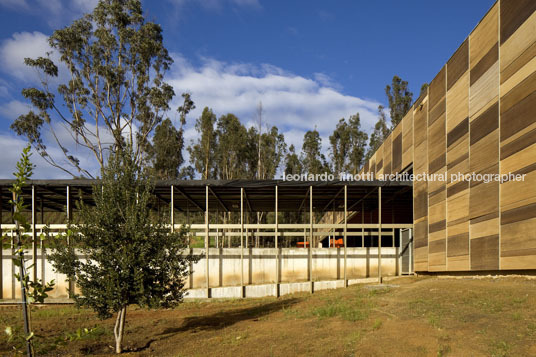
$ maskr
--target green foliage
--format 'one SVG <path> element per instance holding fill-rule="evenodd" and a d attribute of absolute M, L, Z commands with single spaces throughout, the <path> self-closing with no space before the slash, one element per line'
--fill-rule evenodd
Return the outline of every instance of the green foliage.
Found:
<path fill-rule="evenodd" d="M 425 84 L 422 84 L 420 91 L 419 97 L 420 97 L 427 94 L 428 89 L 429 85 L 428 83 L 423 83 Z"/>
<path fill-rule="evenodd" d="M 114 153 L 102 172 L 102 179 L 93 189 L 94 206 L 88 205 L 82 201 L 78 203 L 80 211 L 78 221 L 70 226 L 67 233 L 69 245 L 65 236 L 54 241 L 56 251 L 49 256 L 55 268 L 60 272 L 70 276 L 74 276 L 82 294 L 74 297 L 78 305 L 90 307 L 102 318 L 108 317 L 112 314 L 131 304 L 150 307 L 167 307 L 174 306 L 181 302 L 184 294 L 184 282 L 189 273 L 188 268 L 190 262 L 197 260 L 189 255 L 183 255 L 183 250 L 186 246 L 186 228 L 181 228 L 180 232 L 171 233 L 164 223 L 165 218 L 161 215 L 155 217 L 151 212 L 150 208 L 153 198 L 151 192 L 153 187 L 135 160 L 133 151 Z M 80 260 L 81 255 L 88 259 Z"/>
<path fill-rule="evenodd" d="M 11 126 L 17 134 L 26 137 L 40 155 L 52 165 L 74 176 L 84 175 L 92 178 L 92 173 L 82 166 L 78 157 L 68 151 L 66 144 L 55 131 L 56 123 L 61 122 L 70 130 L 77 145 L 87 148 L 103 168 L 109 150 L 124 149 L 129 143 L 136 143 L 136 162 L 141 163 L 144 159 L 152 131 L 165 117 L 174 94 L 173 88 L 164 81 L 164 75 L 173 62 L 164 46 L 161 27 L 157 24 L 145 21 L 140 0 L 100 0 L 92 13 L 85 15 L 68 26 L 55 31 L 49 39 L 49 44 L 59 55 L 62 66 L 52 61 L 48 53 L 35 59 L 25 58 L 25 65 L 36 69 L 41 75 L 42 80 L 40 88 L 26 88 L 21 92 L 32 104 L 34 109 L 16 119 Z M 43 134 L 50 131 L 55 139 L 54 143 L 65 155 L 70 165 L 66 166 L 55 157 L 50 155 L 50 150 L 44 143 Z M 182 120 L 193 105 L 187 97 L 184 105 L 178 109 Z M 60 75 L 60 69 L 66 69 L 66 76 Z M 110 143 L 108 138 L 111 134 L 113 139 Z"/>
<path fill-rule="evenodd" d="M 378 120 L 375 125 L 374 130 L 370 137 L 369 146 L 367 153 L 366 158 L 369 159 L 381 145 L 388 136 L 390 132 L 387 123 L 383 105 L 378 105 Z"/>
<path fill-rule="evenodd" d="M 215 178 L 214 177 L 216 150 L 216 132 L 214 127 L 217 119 L 215 114 L 207 107 L 205 107 L 200 118 L 196 120 L 195 128 L 198 133 L 198 137 L 197 142 L 191 144 L 188 148 L 191 162 L 197 172 L 201 173 L 203 179 Z"/>
<path fill-rule="evenodd" d="M 5 332 L 8 336 L 9 342 L 13 342 L 16 350 L 21 349 L 26 345 L 29 353 L 33 350 L 32 341 L 35 336 L 30 329 L 30 319 L 26 303 L 43 303 L 48 296 L 48 292 L 53 290 L 54 280 L 48 283 L 43 283 L 40 279 L 31 280 L 28 269 L 35 268 L 33 265 L 27 266 L 26 263 L 24 246 L 28 246 L 32 243 L 33 237 L 28 233 L 32 230 L 30 224 L 22 213 L 25 208 L 23 193 L 23 188 L 32 175 L 34 166 L 31 162 L 30 157 L 31 146 L 29 145 L 23 149 L 20 160 L 16 163 L 16 172 L 13 173 L 15 180 L 9 190 L 12 194 L 13 199 L 9 201 L 13 208 L 13 218 L 15 222 L 16 248 L 15 253 L 16 257 L 13 260 L 14 265 L 18 267 L 19 273 L 14 273 L 14 277 L 20 282 L 23 305 L 23 315 L 25 328 L 23 333 L 9 326 L 5 327 Z"/>
<path fill-rule="evenodd" d="M 285 175 L 294 175 L 298 174 L 298 175 L 302 174 L 303 170 L 303 167 L 301 162 L 297 154 L 296 154 L 294 145 L 290 145 L 288 152 L 286 155 L 285 160 Z"/>
<path fill-rule="evenodd" d="M 160 179 L 170 179 L 183 178 L 191 176 L 188 168 L 180 169 L 184 161 L 182 153 L 184 146 L 184 131 L 183 127 L 186 122 L 186 115 L 195 108 L 194 104 L 189 93 L 183 93 L 184 104 L 177 109 L 180 114 L 180 126 L 177 130 L 169 118 L 164 119 L 155 129 L 152 140 L 152 144 L 148 144 L 148 155 L 152 161 L 152 166 L 155 176 Z"/>
<path fill-rule="evenodd" d="M 247 131 L 238 118 L 232 114 L 228 114 L 220 117 L 217 122 L 216 139 L 216 158 L 217 178 L 227 180 L 240 178 L 245 176 L 245 168 L 242 159 L 246 152 L 246 141 L 243 139 L 247 137 Z"/>
<path fill-rule="evenodd" d="M 349 118 L 347 122 L 344 118 L 340 119 L 333 133 L 329 138 L 331 146 L 331 154 L 333 173 L 338 174 L 343 172 L 352 173 L 357 172 L 363 164 L 365 152 L 368 136 L 365 132 L 361 131 L 359 112 Z"/>
<path fill-rule="evenodd" d="M 403 80 L 395 75 L 392 80 L 391 86 L 387 85 L 385 89 L 389 104 L 391 121 L 391 128 L 394 128 L 400 122 L 411 107 L 412 101 L 413 93 L 408 90 L 408 82 Z"/>
<path fill-rule="evenodd" d="M 303 168 L 305 173 L 310 174 L 321 174 L 325 172 L 329 172 L 329 165 L 327 164 L 325 156 L 321 152 L 321 140 L 319 132 L 315 129 L 311 131 L 307 131 L 304 136 L 302 147 L 301 160 L 303 163 Z"/>

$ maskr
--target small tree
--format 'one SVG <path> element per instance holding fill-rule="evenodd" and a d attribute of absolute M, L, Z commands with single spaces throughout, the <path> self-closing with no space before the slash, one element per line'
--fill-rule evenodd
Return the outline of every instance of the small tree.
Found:
<path fill-rule="evenodd" d="M 30 144 L 23 151 L 20 159 L 17 163 L 17 169 L 14 174 L 15 180 L 10 190 L 13 198 L 10 202 L 13 208 L 13 217 L 15 222 L 16 256 L 13 260 L 15 266 L 19 267 L 19 273 L 13 274 L 20 283 L 24 325 L 24 341 L 26 345 L 26 352 L 28 356 L 32 356 L 33 352 L 33 346 L 32 341 L 35 334 L 31 331 L 30 318 L 30 313 L 27 305 L 34 302 L 41 303 L 48 297 L 47 293 L 53 289 L 54 281 L 47 283 L 43 283 L 40 279 L 31 280 L 28 270 L 36 267 L 32 265 L 26 266 L 25 252 L 24 247 L 31 244 L 32 236 L 27 233 L 30 231 L 30 225 L 22 211 L 26 208 L 24 203 L 23 194 L 23 188 L 26 184 L 27 180 L 32 176 L 34 167 L 30 160 Z M 10 340 L 16 337 L 12 328 L 8 326 L 5 331 L 9 336 Z"/>
<path fill-rule="evenodd" d="M 66 239 L 58 239 L 55 243 L 56 250 L 50 257 L 56 270 L 69 276 L 75 276 L 82 295 L 75 295 L 75 300 L 79 306 L 91 307 L 101 319 L 116 314 L 116 321 L 114 331 L 116 353 L 121 353 L 127 307 L 132 304 L 149 307 L 172 307 L 181 302 L 184 295 L 184 283 L 187 276 L 189 263 L 196 260 L 192 255 L 183 255 L 183 250 L 186 246 L 186 228 L 182 227 L 180 232 L 171 232 L 164 224 L 164 216 L 149 210 L 154 197 L 151 192 L 153 187 L 136 162 L 135 153 L 132 149 L 113 153 L 103 170 L 101 182 L 93 187 L 94 206 L 82 201 L 78 203 L 80 214 L 75 223 L 68 230 L 70 245 L 66 244 Z M 85 260 L 80 260 L 80 255 L 87 256 Z"/>

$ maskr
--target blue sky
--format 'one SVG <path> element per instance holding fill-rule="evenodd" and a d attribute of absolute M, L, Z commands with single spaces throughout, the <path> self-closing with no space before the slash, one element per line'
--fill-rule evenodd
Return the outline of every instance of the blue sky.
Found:
<path fill-rule="evenodd" d="M 198 108 L 188 117 L 187 141 L 195 139 L 194 122 L 204 106 L 211 106 L 218 115 L 233 112 L 247 125 L 253 124 L 257 102 L 263 101 L 265 123 L 280 126 L 289 142 L 300 147 L 304 132 L 316 126 L 322 135 L 324 151 L 328 145 L 327 139 L 339 118 L 359 112 L 365 129 L 370 130 L 374 123 L 378 103 L 387 106 L 384 89 L 395 74 L 408 81 L 416 98 L 422 83 L 430 81 L 493 4 L 494 0 L 452 1 L 329 1 L 195 0 L 142 1 L 148 19 L 160 23 L 164 30 L 165 44 L 176 61 L 166 80 L 174 86 L 177 94 L 187 91 L 191 92 Z M 56 28 L 63 27 L 93 7 L 95 0 L 0 0 L 0 149 L 5 154 L 0 157 L 0 178 L 9 177 L 23 142 L 9 131 L 9 126 L 14 118 L 29 109 L 19 94 L 22 88 L 30 86 L 36 81 L 35 73 L 25 68 L 21 62 L 24 57 L 36 57 L 47 51 L 46 39 Z M 61 171 L 47 166 L 37 158 L 37 178 L 63 177 Z"/>

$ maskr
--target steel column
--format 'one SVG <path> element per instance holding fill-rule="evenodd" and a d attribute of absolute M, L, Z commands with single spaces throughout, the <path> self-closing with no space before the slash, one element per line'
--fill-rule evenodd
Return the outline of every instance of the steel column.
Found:
<path fill-rule="evenodd" d="M 278 187 L 276 184 L 275 189 L 275 238 L 276 260 L 276 280 L 275 278 L 276 286 L 276 297 L 280 297 L 280 263 L 279 244 L 278 238 L 279 238 L 278 215 Z"/>
<path fill-rule="evenodd" d="M 378 227 L 378 281 L 381 285 L 382 281 L 382 260 L 381 256 L 382 236 L 382 211 L 381 198 L 382 192 L 381 187 L 382 186 L 378 187 L 378 204 L 379 208 L 378 213 L 379 220 Z"/>
<path fill-rule="evenodd" d="M 170 208 L 170 218 L 171 228 L 171 232 L 174 232 L 174 187 L 175 186 L 171 185 L 171 189 Z"/>
<path fill-rule="evenodd" d="M 313 187 L 311 186 L 309 187 L 310 209 L 310 232 L 309 243 L 308 258 L 309 274 L 310 288 L 310 292 L 313 293 L 314 292 L 313 279 L 313 275 L 312 268 L 313 270 L 312 261 L 312 255 L 313 233 Z"/>
<path fill-rule="evenodd" d="M 37 233 L 36 229 L 35 196 L 35 187 L 36 186 L 32 185 L 31 207 L 32 233 L 32 259 L 33 263 L 32 272 L 33 281 L 37 281 Z"/>
<path fill-rule="evenodd" d="M 347 185 L 345 185 L 344 188 L 344 286 L 346 287 L 348 286 L 347 267 L 347 227 L 348 223 L 347 222 L 348 218 L 347 213 Z"/>
<path fill-rule="evenodd" d="M 241 276 L 241 297 L 245 299 L 244 271 L 244 263 L 243 265 L 244 259 L 244 211 L 243 206 L 244 194 L 244 190 L 245 189 L 241 188 L 240 211 L 240 222 L 241 226 L 240 231 L 240 246 L 241 250 L 240 254 Z"/>
<path fill-rule="evenodd" d="M 207 298 L 210 298 L 209 273 L 209 245 L 210 247 L 209 241 L 210 237 L 209 236 L 209 195 L 209 189 L 207 185 L 206 187 L 206 193 L 205 220 L 205 246 L 206 276 L 206 290 Z"/>

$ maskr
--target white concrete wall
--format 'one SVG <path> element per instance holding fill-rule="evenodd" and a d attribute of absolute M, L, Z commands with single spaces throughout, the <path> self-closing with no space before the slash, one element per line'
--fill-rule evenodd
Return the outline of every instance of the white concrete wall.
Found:
<path fill-rule="evenodd" d="M 241 248 L 209 248 L 209 275 L 210 287 L 228 287 L 239 286 L 241 282 Z M 244 250 L 243 267 L 245 285 L 269 284 L 276 282 L 276 249 L 270 248 L 252 248 Z M 313 281 L 344 279 L 344 248 L 313 248 Z M 280 250 L 281 268 L 281 283 L 305 282 L 308 278 L 308 249 L 300 248 L 284 248 Z M 347 248 L 347 269 L 348 279 L 354 279 L 377 276 L 377 248 Z M 4 299 L 20 298 L 20 290 L 18 282 L 13 290 L 13 274 L 11 256 L 11 250 L 2 250 L 2 295 Z M 65 275 L 56 273 L 49 262 L 45 258 L 44 267 L 44 277 L 47 282 L 54 279 L 57 287 L 48 295 L 55 298 L 67 297 L 67 290 L 68 284 Z M 193 273 L 185 286 L 192 289 L 206 287 L 206 261 L 204 257 L 197 263 L 193 265 Z M 382 276 L 395 275 L 398 269 L 396 256 L 398 248 L 382 248 Z M 42 278 L 43 266 L 41 252 L 39 248 L 36 263 L 38 278 Z M 193 254 L 203 254 L 205 249 L 192 249 Z M 30 260 L 27 264 L 32 264 L 31 256 L 27 256 Z"/>

